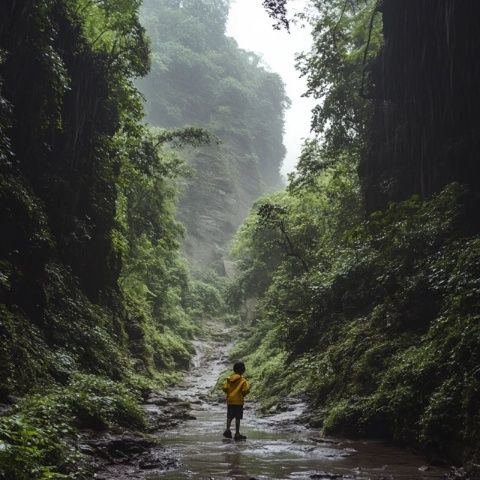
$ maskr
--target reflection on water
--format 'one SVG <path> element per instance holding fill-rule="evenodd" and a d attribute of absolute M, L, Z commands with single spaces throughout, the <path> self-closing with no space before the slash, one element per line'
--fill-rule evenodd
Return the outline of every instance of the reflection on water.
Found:
<path fill-rule="evenodd" d="M 225 462 L 228 466 L 228 470 L 227 475 L 231 477 L 238 477 L 247 476 L 246 470 L 242 468 L 242 456 L 240 452 L 235 452 L 231 453 L 227 452 L 224 454 Z"/>
<path fill-rule="evenodd" d="M 317 432 L 311 431 L 288 423 L 283 426 L 276 417 L 260 418 L 251 408 L 245 415 L 244 431 L 248 437 L 246 442 L 237 442 L 222 438 L 225 412 L 223 405 L 203 403 L 194 407 L 192 414 L 198 417 L 162 435 L 162 443 L 174 451 L 182 463 L 180 469 L 151 477 L 156 480 L 179 479 L 247 479 L 254 478 L 258 480 L 308 479 L 312 478 L 325 479 L 385 480 L 414 479 L 441 479 L 444 473 L 439 469 L 431 468 L 424 472 L 419 470 L 426 463 L 423 459 L 404 451 L 388 447 L 376 442 L 368 442 L 326 439 L 322 441 Z"/>
<path fill-rule="evenodd" d="M 149 480 L 190 479 L 220 480 L 224 479 L 291 480 L 315 479 L 326 480 L 339 479 L 370 480 L 422 480 L 443 478 L 445 471 L 432 467 L 425 467 L 425 460 L 407 452 L 385 446 L 377 442 L 352 441 L 320 438 L 319 433 L 295 424 L 292 420 L 299 412 L 300 405 L 293 405 L 291 411 L 266 418 L 259 417 L 249 403 L 246 409 L 242 429 L 248 438 L 244 443 L 222 438 L 226 413 L 225 406 L 205 397 L 214 385 L 219 374 L 225 367 L 225 358 L 219 345 L 212 345 L 210 351 L 200 344 L 194 370 L 184 385 L 176 389 L 174 393 L 183 399 L 196 400 L 191 413 L 197 418 L 161 434 L 161 442 L 172 450 L 181 462 L 180 469 L 150 476 Z"/>

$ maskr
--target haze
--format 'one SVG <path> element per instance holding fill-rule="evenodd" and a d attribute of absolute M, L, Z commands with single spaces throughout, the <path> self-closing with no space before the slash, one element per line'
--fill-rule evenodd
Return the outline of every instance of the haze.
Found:
<path fill-rule="evenodd" d="M 260 0 L 234 0 L 231 7 L 227 28 L 227 34 L 235 38 L 241 48 L 259 53 L 271 70 L 281 75 L 286 87 L 286 91 L 292 102 L 290 109 L 286 111 L 285 122 L 285 135 L 284 140 L 287 152 L 281 171 L 284 175 L 294 170 L 304 138 L 309 136 L 311 111 L 315 104 L 313 99 L 301 97 L 306 90 L 306 82 L 304 78 L 299 78 L 299 73 L 295 68 L 295 53 L 309 50 L 311 45 L 310 30 L 308 26 L 292 25 L 290 34 L 284 30 L 276 30 L 271 27 L 273 22 L 263 8 Z M 296 12 L 303 11 L 308 4 L 307 0 L 296 0 L 289 3 L 289 17 Z"/>

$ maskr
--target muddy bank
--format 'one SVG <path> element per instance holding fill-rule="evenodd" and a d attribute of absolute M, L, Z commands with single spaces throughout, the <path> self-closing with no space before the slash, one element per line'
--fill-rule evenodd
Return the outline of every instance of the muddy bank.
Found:
<path fill-rule="evenodd" d="M 127 432 L 119 434 L 85 435 L 82 446 L 82 452 L 88 454 L 92 459 L 91 466 L 95 472 L 95 478 L 101 480 L 144 479 L 155 474 L 178 468 L 179 462 L 170 450 L 161 445 L 158 436 L 160 430 L 170 429 L 183 422 L 194 419 L 190 412 L 190 403 L 181 400 L 181 398 L 152 393 L 143 406 L 147 414 L 148 424 L 148 434 Z"/>
<path fill-rule="evenodd" d="M 152 473 L 159 472 L 178 467 L 178 461 L 163 447 L 154 438 L 132 433 L 114 435 L 110 434 L 86 439 L 82 450 L 93 457 L 92 465 L 96 472 L 94 478 L 103 480 L 126 479 L 141 479 L 146 478 L 147 472 Z"/>

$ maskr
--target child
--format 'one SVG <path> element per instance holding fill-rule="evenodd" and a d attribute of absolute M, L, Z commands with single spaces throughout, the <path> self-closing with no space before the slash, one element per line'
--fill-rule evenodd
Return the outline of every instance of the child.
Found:
<path fill-rule="evenodd" d="M 236 362 L 233 367 L 234 373 L 226 379 L 223 385 L 223 390 L 227 395 L 227 427 L 223 435 L 225 438 L 232 438 L 231 425 L 233 418 L 235 418 L 235 424 L 236 432 L 234 438 L 236 440 L 245 440 L 246 436 L 240 434 L 240 421 L 243 417 L 243 412 L 244 396 L 250 391 L 250 387 L 243 375 L 245 371 L 245 366 L 243 362 Z"/>

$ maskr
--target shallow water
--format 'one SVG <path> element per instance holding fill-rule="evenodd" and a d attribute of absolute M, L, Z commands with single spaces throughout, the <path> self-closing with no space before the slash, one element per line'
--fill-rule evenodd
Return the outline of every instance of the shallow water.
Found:
<path fill-rule="evenodd" d="M 402 450 L 386 446 L 379 442 L 332 439 L 322 439 L 317 431 L 295 424 L 294 420 L 304 406 L 300 404 L 292 405 L 290 411 L 267 417 L 262 417 L 256 413 L 252 403 L 246 405 L 241 431 L 248 437 L 246 441 L 238 442 L 221 438 L 225 425 L 226 406 L 208 397 L 226 364 L 225 347 L 220 342 L 207 345 L 197 342 L 197 354 L 192 371 L 184 383 L 171 393 L 182 399 L 192 401 L 192 414 L 196 420 L 188 420 L 176 428 L 160 433 L 160 440 L 181 462 L 179 469 L 149 476 L 149 480 L 186 479 L 273 479 L 355 479 L 360 480 L 439 479 L 444 477 L 445 470 L 428 466 L 423 458 Z"/>

